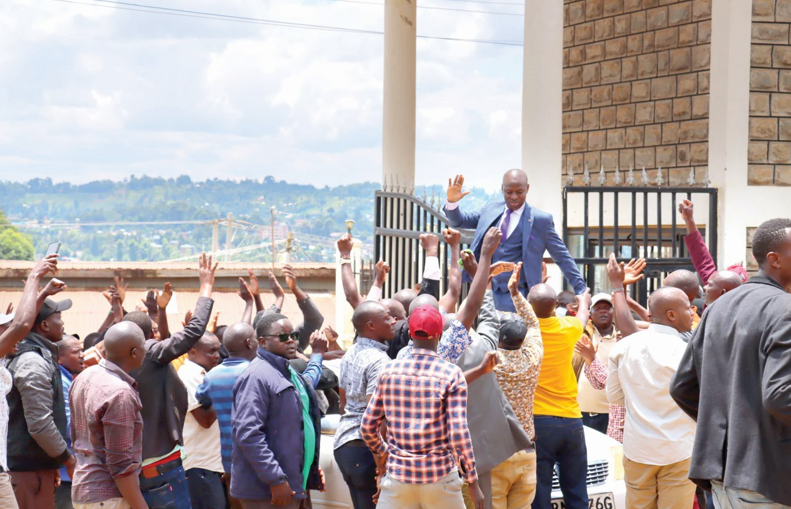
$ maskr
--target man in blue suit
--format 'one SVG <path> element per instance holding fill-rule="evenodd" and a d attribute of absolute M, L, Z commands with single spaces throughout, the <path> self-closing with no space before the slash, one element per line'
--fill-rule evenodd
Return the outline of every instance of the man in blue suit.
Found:
<path fill-rule="evenodd" d="M 458 202 L 470 192 L 463 190 L 464 178 L 461 174 L 449 181 L 445 211 L 452 228 L 476 229 L 471 248 L 477 259 L 480 255 L 483 236 L 490 227 L 497 226 L 503 231 L 502 240 L 491 261 L 523 262 L 520 278 L 520 292 L 525 296 L 531 286 L 542 283 L 542 264 L 544 252 L 548 251 L 578 295 L 586 291 L 586 284 L 567 248 L 557 233 L 551 214 L 531 207 L 525 202 L 529 187 L 526 172 L 514 168 L 504 174 L 502 186 L 502 197 L 493 198 L 479 211 L 465 213 L 459 209 Z M 507 286 L 510 274 L 504 273 L 495 277 L 492 283 L 495 308 L 502 311 L 515 311 Z M 464 281 L 470 281 L 469 276 L 465 272 Z"/>

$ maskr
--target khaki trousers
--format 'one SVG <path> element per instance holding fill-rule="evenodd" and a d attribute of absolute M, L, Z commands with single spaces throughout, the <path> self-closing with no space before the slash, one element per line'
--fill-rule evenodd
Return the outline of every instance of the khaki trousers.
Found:
<path fill-rule="evenodd" d="M 455 469 L 438 482 L 430 484 L 410 484 L 402 483 L 385 474 L 380 484 L 381 491 L 376 509 L 459 509 L 465 507 L 462 492 L 463 481 Z"/>
<path fill-rule="evenodd" d="M 688 509 L 692 507 L 695 495 L 695 484 L 688 479 L 690 459 L 664 466 L 648 465 L 632 461 L 625 457 L 623 461 L 626 487 L 626 506 L 630 509 Z"/>
<path fill-rule="evenodd" d="M 78 503 L 73 503 L 74 509 L 130 509 L 131 505 L 122 498 L 112 498 L 100 502 L 84 504 Z"/>
<path fill-rule="evenodd" d="M 0 475 L 0 508 L 7 509 L 19 509 L 13 489 L 10 476 L 8 473 L 2 472 Z"/>
<path fill-rule="evenodd" d="M 536 451 L 519 451 L 491 471 L 492 485 L 492 501 L 493 509 L 526 509 L 531 506 L 535 496 L 537 480 L 536 475 Z"/>

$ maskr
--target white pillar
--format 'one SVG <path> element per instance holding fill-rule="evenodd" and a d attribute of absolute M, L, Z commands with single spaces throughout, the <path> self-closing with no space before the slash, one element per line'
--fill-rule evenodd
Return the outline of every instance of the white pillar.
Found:
<path fill-rule="evenodd" d="M 558 0 L 525 0 L 522 125 L 522 169 L 528 174 L 531 189 L 527 199 L 531 205 L 553 214 L 557 226 L 561 225 L 562 202 L 562 116 L 563 2 Z"/>
<path fill-rule="evenodd" d="M 415 172 L 416 100 L 416 0 L 385 0 L 384 40 L 384 77 L 383 148 L 383 184 L 396 184 L 406 186 L 408 192 L 414 188 Z"/>
<path fill-rule="evenodd" d="M 752 2 L 741 0 L 715 0 L 712 5 L 712 42 L 710 87 L 709 172 L 712 186 L 719 188 L 719 260 L 715 260 L 720 268 L 743 260 L 747 262 L 746 228 L 756 226 L 770 218 L 787 215 L 783 206 L 788 201 L 788 188 L 776 187 L 748 186 L 749 90 L 752 17 Z"/>

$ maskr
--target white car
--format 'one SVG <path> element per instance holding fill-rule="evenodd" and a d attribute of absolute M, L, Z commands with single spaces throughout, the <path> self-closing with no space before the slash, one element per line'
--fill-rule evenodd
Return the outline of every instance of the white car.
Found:
<path fill-rule="evenodd" d="M 622 444 L 596 431 L 586 427 L 585 436 L 588 453 L 588 476 L 587 480 L 589 501 L 589 509 L 626 509 L 625 500 L 625 487 L 622 463 L 623 453 Z M 312 507 L 319 509 L 352 509 L 353 507 L 348 488 L 334 459 L 333 450 L 334 433 L 338 425 L 340 415 L 329 415 L 322 419 L 321 453 L 320 465 L 324 472 L 326 483 L 326 491 L 322 493 L 311 491 Z M 553 477 L 553 488 L 551 509 L 560 509 L 565 508 L 556 473 Z"/>

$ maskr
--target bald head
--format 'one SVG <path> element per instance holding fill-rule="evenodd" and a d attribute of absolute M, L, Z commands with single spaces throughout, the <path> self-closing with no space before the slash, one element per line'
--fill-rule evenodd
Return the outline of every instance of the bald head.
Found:
<path fill-rule="evenodd" d="M 403 289 L 396 293 L 392 298 L 397 301 L 401 304 L 405 311 L 410 309 L 411 302 L 417 297 L 417 292 L 413 289 Z"/>
<path fill-rule="evenodd" d="M 557 305 L 557 295 L 555 291 L 551 286 L 544 284 L 540 284 L 532 286 L 528 295 L 528 300 L 537 316 L 540 318 L 546 318 L 551 317 Z"/>
<path fill-rule="evenodd" d="M 692 311 L 689 299 L 685 293 L 677 288 L 669 286 L 665 286 L 652 293 L 649 299 L 649 311 L 651 315 L 653 323 L 671 327 L 682 333 L 690 331 L 692 326 Z"/>
<path fill-rule="evenodd" d="M 358 305 L 353 314 L 352 319 L 352 323 L 358 333 L 363 335 L 367 324 L 373 321 L 381 315 L 385 314 L 389 309 L 380 302 L 374 301 L 364 301 Z"/>
<path fill-rule="evenodd" d="M 505 173 L 502 184 L 502 189 L 503 197 L 507 207 L 513 211 L 518 210 L 524 205 L 529 188 L 528 179 L 526 173 L 520 169 L 512 169 Z"/>
<path fill-rule="evenodd" d="M 223 337 L 222 342 L 231 357 L 251 359 L 255 356 L 255 350 L 257 347 L 257 341 L 254 328 L 249 323 L 240 322 L 226 328 Z"/>
<path fill-rule="evenodd" d="M 137 368 L 141 365 L 145 354 L 145 336 L 143 330 L 135 323 L 131 321 L 123 321 L 109 328 L 103 341 L 106 358 L 110 361 L 119 366 L 127 372 Z"/>
<path fill-rule="evenodd" d="M 686 294 L 687 297 L 690 302 L 696 298 L 697 298 L 699 291 L 699 280 L 695 273 L 684 269 L 680 269 L 673 272 L 664 279 L 663 286 L 668 287 L 674 287 L 679 289 Z"/>
<path fill-rule="evenodd" d="M 704 288 L 705 296 L 705 303 L 707 307 L 712 304 L 724 294 L 740 286 L 743 282 L 741 276 L 735 272 L 727 270 L 715 272 L 710 278 Z"/>
<path fill-rule="evenodd" d="M 427 294 L 417 296 L 410 305 L 409 310 L 410 316 L 414 310 L 424 306 L 430 306 L 435 309 L 439 310 L 439 305 L 437 299 L 433 295 Z"/>
<path fill-rule="evenodd" d="M 406 308 L 397 300 L 388 298 L 380 300 L 379 302 L 384 305 L 390 310 L 391 316 L 397 320 L 402 320 L 407 318 Z"/>
<path fill-rule="evenodd" d="M 449 328 L 453 321 L 458 319 L 456 313 L 448 313 L 443 315 L 443 331 L 447 330 Z"/>

